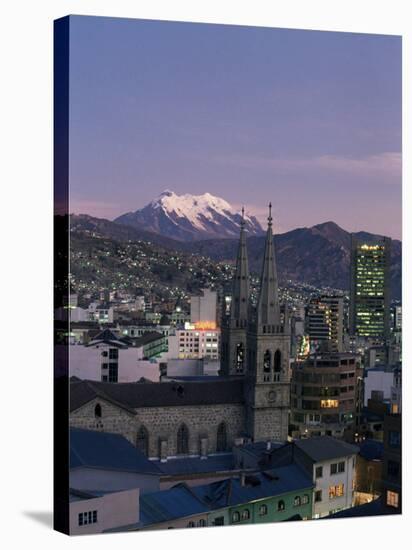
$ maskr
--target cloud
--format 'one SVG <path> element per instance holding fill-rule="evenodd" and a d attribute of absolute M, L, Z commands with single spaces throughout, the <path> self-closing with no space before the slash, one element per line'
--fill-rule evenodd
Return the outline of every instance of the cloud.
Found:
<path fill-rule="evenodd" d="M 322 173 L 326 175 L 351 175 L 360 179 L 359 184 L 363 179 L 379 178 L 379 182 L 390 185 L 400 185 L 402 172 L 402 154 L 397 152 L 384 152 L 379 154 L 368 155 L 361 157 L 337 155 L 321 155 L 310 157 L 299 157 L 277 158 L 254 155 L 236 155 L 216 157 L 217 162 L 224 162 L 244 168 L 262 169 L 270 169 L 281 175 L 298 175 L 307 174 L 311 172 Z"/>

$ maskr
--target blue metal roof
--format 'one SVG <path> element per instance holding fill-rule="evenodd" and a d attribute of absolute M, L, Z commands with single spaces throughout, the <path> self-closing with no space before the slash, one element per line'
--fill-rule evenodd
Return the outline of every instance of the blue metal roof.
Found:
<path fill-rule="evenodd" d="M 203 473 L 225 471 L 229 471 L 235 469 L 235 463 L 233 453 L 224 453 L 213 456 L 209 455 L 206 460 L 199 457 L 186 457 L 182 458 L 168 459 L 167 462 L 155 461 L 153 462 L 163 474 L 170 475 L 188 474 Z"/>
<path fill-rule="evenodd" d="M 170 489 L 140 496 L 140 502 L 141 522 L 146 525 L 164 522 L 209 512 L 211 510 L 244 504 L 253 501 L 297 491 L 311 490 L 313 486 L 312 480 L 297 465 L 291 465 L 264 472 L 260 472 L 246 476 L 246 482 L 243 486 L 239 478 L 234 478 L 194 487 L 189 487 L 183 483 Z"/>
<path fill-rule="evenodd" d="M 214 509 L 222 507 L 232 506 L 270 497 L 307 489 L 308 490 L 313 487 L 313 482 L 302 469 L 295 465 L 291 465 L 285 466 L 267 471 L 250 474 L 246 474 L 246 484 L 242 486 L 240 479 L 236 478 L 229 479 L 202 486 L 194 487 L 193 492 L 206 502 Z"/>
<path fill-rule="evenodd" d="M 150 461 L 123 436 L 116 434 L 76 428 L 70 428 L 70 468 L 85 467 L 150 474 L 160 475 L 158 468 Z"/>
<path fill-rule="evenodd" d="M 192 491 L 184 484 L 180 484 L 170 489 L 140 496 L 140 520 L 143 525 L 147 525 L 174 520 L 180 518 L 208 512 L 208 507 L 195 496 Z"/>

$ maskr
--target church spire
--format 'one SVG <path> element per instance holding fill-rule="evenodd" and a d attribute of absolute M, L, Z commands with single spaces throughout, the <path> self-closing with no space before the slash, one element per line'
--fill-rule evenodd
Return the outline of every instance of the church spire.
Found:
<path fill-rule="evenodd" d="M 233 289 L 230 316 L 231 320 L 237 322 L 239 321 L 238 326 L 244 326 L 246 323 L 248 315 L 249 289 L 249 277 L 246 238 L 244 212 L 244 207 L 242 207 L 242 217 L 240 225 L 240 236 Z"/>
<path fill-rule="evenodd" d="M 273 242 L 272 223 L 272 206 L 269 202 L 269 213 L 264 256 L 261 279 L 261 284 L 257 308 L 257 325 L 258 331 L 262 330 L 266 331 L 263 327 L 266 325 L 280 325 L 280 312 L 278 296 L 278 285 L 275 255 Z"/>

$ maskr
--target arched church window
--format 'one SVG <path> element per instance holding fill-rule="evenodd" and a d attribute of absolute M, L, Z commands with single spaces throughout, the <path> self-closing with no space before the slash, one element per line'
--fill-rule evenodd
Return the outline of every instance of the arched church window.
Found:
<path fill-rule="evenodd" d="M 147 429 L 142 425 L 137 433 L 136 446 L 145 456 L 148 456 L 149 446 L 149 434 Z"/>
<path fill-rule="evenodd" d="M 217 440 L 216 451 L 218 452 L 222 452 L 227 450 L 227 435 L 226 424 L 223 422 L 219 424 L 217 431 Z"/>
<path fill-rule="evenodd" d="M 236 371 L 241 373 L 242 371 L 243 373 L 244 365 L 244 348 L 243 343 L 238 343 L 236 346 Z"/>
<path fill-rule="evenodd" d="M 277 506 L 278 511 L 284 511 L 285 509 L 285 502 L 282 500 L 281 499 L 278 503 L 278 508 Z"/>
<path fill-rule="evenodd" d="M 263 367 L 264 373 L 270 373 L 271 367 L 271 354 L 270 350 L 266 350 L 264 354 Z"/>
<path fill-rule="evenodd" d="M 99 403 L 95 405 L 94 413 L 96 418 L 101 418 L 102 416 L 102 409 L 100 404 Z"/>
<path fill-rule="evenodd" d="M 183 423 L 179 428 L 177 434 L 177 454 L 188 454 L 189 450 L 189 432 L 187 426 Z"/>
<path fill-rule="evenodd" d="M 279 373 L 281 370 L 281 353 L 279 349 L 275 352 L 274 359 L 274 369 L 275 373 Z"/>

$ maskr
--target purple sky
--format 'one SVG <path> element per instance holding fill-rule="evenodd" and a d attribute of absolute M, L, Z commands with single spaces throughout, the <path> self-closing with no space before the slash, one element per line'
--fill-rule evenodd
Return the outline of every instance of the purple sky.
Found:
<path fill-rule="evenodd" d="M 247 211 L 265 220 L 269 200 L 273 202 L 278 232 L 331 220 L 350 231 L 365 230 L 401 238 L 401 38 L 391 36 L 133 20 L 74 16 L 71 20 L 71 106 L 70 153 L 71 211 L 112 219 L 125 212 L 141 208 L 165 189 L 181 193 L 201 194 L 207 191 L 237 205 L 244 203 Z"/>

